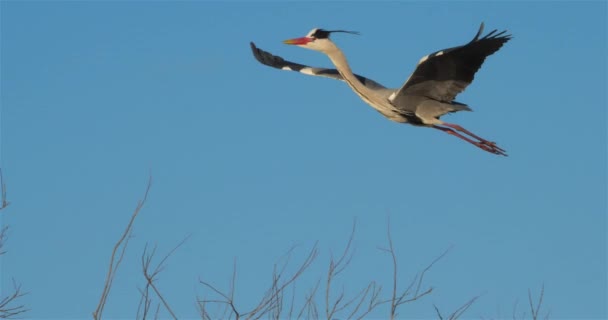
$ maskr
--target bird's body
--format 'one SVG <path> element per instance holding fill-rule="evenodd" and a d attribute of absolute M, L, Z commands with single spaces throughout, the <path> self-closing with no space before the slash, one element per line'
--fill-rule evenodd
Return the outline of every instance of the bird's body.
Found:
<path fill-rule="evenodd" d="M 448 113 L 471 109 L 467 105 L 454 101 L 455 97 L 473 81 L 474 75 L 487 57 L 497 51 L 511 37 L 504 32 L 496 33 L 496 29 L 482 38 L 479 38 L 483 30 L 483 23 L 474 39 L 465 45 L 435 52 L 424 57 L 420 60 L 414 72 L 399 89 L 387 88 L 374 81 L 353 73 L 343 53 L 329 38 L 330 32 L 346 32 L 344 31 L 328 31 L 321 29 L 314 29 L 305 37 L 284 41 L 287 43 L 322 52 L 330 58 L 336 69 L 315 68 L 291 62 L 262 50 L 251 43 L 251 47 L 256 59 L 266 65 L 284 70 L 298 71 L 305 74 L 332 78 L 345 81 L 360 98 L 387 118 L 396 122 L 435 128 L 455 136 L 473 144 L 486 151 L 501 155 L 507 154 L 494 143 L 481 138 L 457 125 L 444 122 L 438 118 Z M 469 136 L 465 136 L 455 131 L 459 131 Z"/>

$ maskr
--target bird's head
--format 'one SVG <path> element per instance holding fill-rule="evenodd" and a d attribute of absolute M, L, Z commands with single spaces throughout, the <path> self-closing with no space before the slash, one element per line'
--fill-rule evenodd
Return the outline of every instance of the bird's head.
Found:
<path fill-rule="evenodd" d="M 285 44 L 296 45 L 300 47 L 318 51 L 325 52 L 335 47 L 334 43 L 329 39 L 330 33 L 343 33 L 358 34 L 358 32 L 349 31 L 341 30 L 331 30 L 331 31 L 318 28 L 314 28 L 304 37 L 291 39 L 283 41 Z"/>

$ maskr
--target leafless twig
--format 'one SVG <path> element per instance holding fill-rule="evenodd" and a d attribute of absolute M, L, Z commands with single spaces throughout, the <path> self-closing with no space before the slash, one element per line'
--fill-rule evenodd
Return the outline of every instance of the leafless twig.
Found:
<path fill-rule="evenodd" d="M 15 305 L 17 300 L 26 294 L 21 291 L 21 285 L 16 283 L 16 282 L 13 278 L 13 292 L 4 297 L 0 297 L 0 319 L 10 319 L 24 313 L 29 310 L 23 305 Z M 7 200 L 7 189 L 3 177 L 2 170 L 0 167 L 0 211 L 6 208 L 10 204 Z M 9 227 L 5 226 L 0 229 L 0 256 L 4 255 L 6 251 L 4 247 L 7 238 Z"/>
<path fill-rule="evenodd" d="M 534 303 L 531 291 L 532 290 L 528 289 L 528 303 L 530 314 L 531 320 L 537 320 L 541 319 L 540 310 L 544 301 L 544 283 L 541 288 L 540 296 L 536 302 L 536 306 Z M 516 300 L 513 307 L 512 314 L 512 319 L 514 320 L 523 319 L 527 319 L 528 317 L 527 309 L 523 311 L 518 316 L 518 300 Z M 550 315 L 550 310 L 544 314 L 543 319 L 548 319 Z"/>
<path fill-rule="evenodd" d="M 93 318 L 96 320 L 102 319 L 103 310 L 105 306 L 117 271 L 124 257 L 128 244 L 135 219 L 141 210 L 147 199 L 148 194 L 152 184 L 152 177 L 150 177 L 142 200 L 140 200 L 131 217 L 129 222 L 122 235 L 116 243 L 113 249 L 110 259 L 109 267 L 104 286 L 99 303 L 96 309 L 93 313 Z"/>
<path fill-rule="evenodd" d="M 0 189 L 1 194 L 0 199 L 0 210 L 4 209 L 11 203 L 7 201 L 7 189 L 3 179 L 2 169 L 0 168 Z"/>
<path fill-rule="evenodd" d="M 231 286 L 230 293 L 226 294 L 216 288 L 212 285 L 204 281 L 199 279 L 199 283 L 206 287 L 210 289 L 216 294 L 222 297 L 223 300 L 213 299 L 207 299 L 199 300 L 198 304 L 204 319 L 207 316 L 210 320 L 211 318 L 206 310 L 206 305 L 210 303 L 219 304 L 224 304 L 230 307 L 231 311 L 235 316 L 237 320 L 240 319 L 240 314 L 236 308 L 233 298 L 234 298 L 234 285 L 236 277 L 236 259 L 233 265 L 233 272 L 231 280 Z"/>
<path fill-rule="evenodd" d="M 393 284 L 392 297 L 390 300 L 391 305 L 390 318 L 392 320 L 397 316 L 397 308 L 403 304 L 415 301 L 431 293 L 434 288 L 430 287 L 421 293 L 421 287 L 426 273 L 431 269 L 433 265 L 447 254 L 452 248 L 451 246 L 447 249 L 427 266 L 420 274 L 416 275 L 408 287 L 403 292 L 401 295 L 397 296 L 398 273 L 397 270 L 397 261 L 390 229 L 390 217 L 387 224 L 387 233 L 389 248 L 380 248 L 381 251 L 387 252 L 391 256 L 393 267 Z M 411 290 L 415 288 L 413 292 Z"/>
<path fill-rule="evenodd" d="M 308 295 L 305 296 L 305 302 L 304 304 L 300 310 L 296 319 L 300 319 L 306 310 L 310 313 L 308 318 L 310 318 L 311 305 L 314 305 L 314 298 L 317 291 L 320 285 L 321 280 L 319 279 L 316 283 L 316 284 Z"/>
<path fill-rule="evenodd" d="M 288 278 L 283 283 L 279 284 L 279 280 L 283 277 L 283 273 L 289 260 L 285 263 L 285 267 L 281 268 L 281 274 L 273 275 L 273 282 L 272 286 L 277 286 L 277 290 L 269 290 L 267 294 L 263 297 L 257 307 L 246 313 L 249 319 L 258 319 L 264 315 L 269 311 L 276 307 L 275 302 L 276 302 L 275 298 L 277 294 L 282 292 L 304 273 L 316 258 L 318 254 L 317 243 L 315 244 L 304 261 L 300 265 L 300 266 L 292 276 Z"/>
<path fill-rule="evenodd" d="M 434 304 L 433 305 L 433 306 L 435 310 L 439 320 L 443 320 L 444 319 L 438 307 Z"/>
<path fill-rule="evenodd" d="M 147 243 L 142 254 L 141 260 L 143 272 L 143 274 L 146 280 L 146 286 L 145 293 L 148 294 L 148 288 L 152 288 L 152 289 L 165 308 L 174 319 L 177 319 L 177 317 L 166 300 L 157 287 L 154 283 L 157 279 L 158 274 L 164 269 L 166 262 L 171 255 L 188 240 L 189 236 L 185 238 L 177 245 L 167 254 L 161 260 L 153 270 L 151 268 L 151 264 L 156 251 L 156 246 L 152 250 L 148 255 L 147 248 Z M 156 313 L 158 316 L 159 309 L 157 309 Z"/>
<path fill-rule="evenodd" d="M 380 300 L 380 295 L 382 287 L 378 285 L 372 281 L 365 290 L 365 291 L 358 303 L 352 311 L 348 318 L 351 319 L 356 316 L 357 313 L 365 301 L 369 294 L 368 304 L 367 302 L 367 308 L 360 314 L 357 317 L 358 320 L 365 318 L 368 314 L 378 306 L 382 304 L 388 302 Z"/>
<path fill-rule="evenodd" d="M 149 290 L 150 286 L 146 285 L 144 289 L 143 290 L 138 288 L 139 291 L 141 296 L 136 315 L 136 319 L 140 319 L 144 320 L 147 319 L 148 313 L 149 313 L 152 301 L 149 296 Z"/>
<path fill-rule="evenodd" d="M 6 253 L 6 252 L 3 248 L 6 242 L 9 226 L 5 226 L 1 229 L 0 230 L 0 256 Z"/>
<path fill-rule="evenodd" d="M 26 294 L 21 291 L 21 285 L 16 283 L 16 282 L 13 278 L 13 285 L 14 289 L 12 294 L 9 295 L 0 299 L 0 319 L 10 319 L 15 317 L 28 311 L 28 309 L 23 305 L 12 306 L 18 299 Z"/>
<path fill-rule="evenodd" d="M 335 313 L 345 308 L 348 305 L 340 305 L 345 296 L 344 290 L 343 289 L 332 304 L 330 301 L 330 294 L 333 280 L 349 265 L 354 254 L 354 250 L 351 250 L 352 243 L 354 238 L 356 227 L 356 220 L 354 220 L 351 233 L 342 255 L 336 260 L 334 259 L 333 254 L 330 257 L 330 261 L 327 274 L 325 298 L 325 310 L 327 319 L 333 319 Z"/>
<path fill-rule="evenodd" d="M 453 312 L 449 317 L 448 319 L 451 320 L 456 320 L 461 316 L 462 316 L 467 309 L 481 296 L 476 296 L 472 298 L 460 307 Z"/>
<path fill-rule="evenodd" d="M 2 173 L 2 169 L 0 167 L 0 189 L 1 195 L 0 202 L 0 210 L 2 210 L 6 208 L 9 204 L 9 203 L 6 199 L 6 186 L 4 182 Z M 2 255 L 6 253 L 3 249 L 6 239 L 9 226 L 4 226 L 0 231 L 0 255 Z"/>
<path fill-rule="evenodd" d="M 534 306 L 531 291 L 532 290 L 528 289 L 528 298 L 531 314 L 533 320 L 537 320 L 539 319 L 538 317 L 541 306 L 543 301 L 544 293 L 544 283 L 541 288 L 541 290 L 539 298 L 537 302 L 536 307 Z"/>
<path fill-rule="evenodd" d="M 290 259 L 289 256 L 294 248 L 289 251 L 286 261 L 281 267 L 275 266 L 270 287 L 266 292 L 260 301 L 251 311 L 245 312 L 239 312 L 234 301 L 234 283 L 236 280 L 236 265 L 233 274 L 230 294 L 226 294 L 211 284 L 203 280 L 199 280 L 200 284 L 209 289 L 216 295 L 220 297 L 219 299 L 206 299 L 198 300 L 199 312 L 203 319 L 212 318 L 206 310 L 207 304 L 223 304 L 229 307 L 230 312 L 229 319 L 233 316 L 237 319 L 243 318 L 250 319 L 260 319 L 261 317 L 270 315 L 276 317 L 281 311 L 283 300 L 283 294 L 286 289 L 295 282 L 312 263 L 318 255 L 317 243 L 315 244 L 297 270 L 289 277 L 284 280 L 286 266 Z"/>
<path fill-rule="evenodd" d="M 481 296 L 475 296 L 466 302 L 449 315 L 447 319 L 450 320 L 456 320 L 461 316 L 462 316 L 467 309 Z M 438 307 L 434 304 L 433 305 L 433 306 L 435 310 L 438 317 L 438 319 L 443 320 L 444 318 L 441 313 Z"/>

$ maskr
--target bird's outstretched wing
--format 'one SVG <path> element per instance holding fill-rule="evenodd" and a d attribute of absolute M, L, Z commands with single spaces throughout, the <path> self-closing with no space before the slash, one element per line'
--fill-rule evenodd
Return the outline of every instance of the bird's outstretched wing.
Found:
<path fill-rule="evenodd" d="M 483 37 L 479 38 L 484 28 L 483 22 L 476 36 L 468 43 L 462 46 L 437 51 L 422 58 L 413 73 L 403 86 L 389 98 L 394 105 L 398 107 L 405 100 L 407 95 L 421 96 L 444 102 L 450 102 L 472 82 L 475 74 L 484 62 L 485 58 L 499 50 L 511 37 L 504 31 L 498 33 L 495 29 Z"/>
<path fill-rule="evenodd" d="M 296 71 L 308 75 L 325 77 L 343 81 L 344 79 L 336 69 L 320 68 L 312 67 L 300 64 L 285 60 L 281 57 L 273 55 L 268 52 L 256 47 L 252 41 L 250 44 L 254 57 L 262 64 L 278 69 L 290 71 Z M 367 87 L 371 89 L 385 89 L 385 87 L 372 80 L 359 75 L 355 75 L 359 80 L 362 83 Z"/>

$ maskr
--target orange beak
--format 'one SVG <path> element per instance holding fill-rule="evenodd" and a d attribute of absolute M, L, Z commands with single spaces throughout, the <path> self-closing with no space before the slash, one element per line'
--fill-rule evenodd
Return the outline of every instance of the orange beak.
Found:
<path fill-rule="evenodd" d="M 308 43 L 313 41 L 313 39 L 308 37 L 302 37 L 300 38 L 289 39 L 282 42 L 285 44 L 294 45 L 304 45 Z"/>

